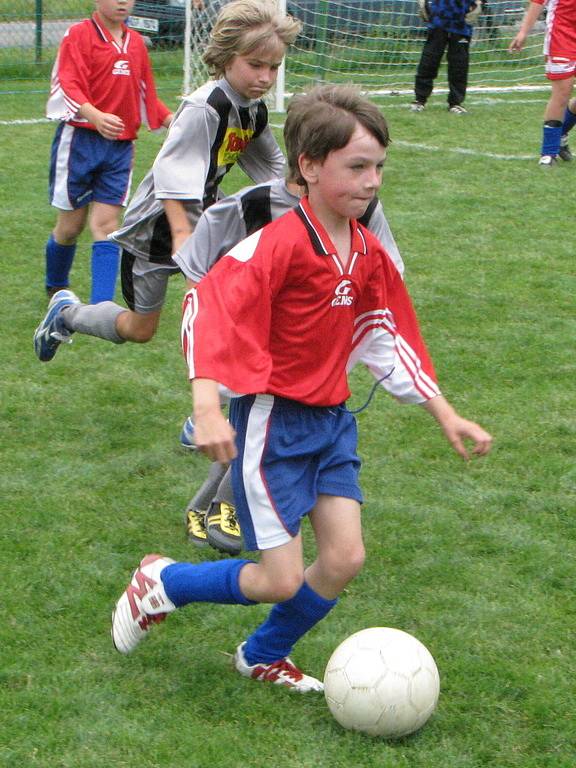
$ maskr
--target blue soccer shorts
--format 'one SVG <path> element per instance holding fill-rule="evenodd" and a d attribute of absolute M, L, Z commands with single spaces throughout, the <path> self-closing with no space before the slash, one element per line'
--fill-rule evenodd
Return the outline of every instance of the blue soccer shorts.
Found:
<path fill-rule="evenodd" d="M 61 123 L 58 127 L 52 144 L 49 183 L 49 192 L 50 204 L 61 210 L 74 210 L 95 202 L 125 207 L 130 193 L 134 150 L 134 143 L 130 140 L 109 140 L 92 130 Z"/>
<path fill-rule="evenodd" d="M 232 398 L 230 406 L 230 421 L 236 431 L 238 455 L 232 464 L 232 476 L 236 509 L 247 551 L 269 549 L 286 543 L 299 533 L 302 518 L 313 510 L 319 494 L 350 498 L 362 503 L 362 495 L 358 481 L 360 462 L 357 452 L 357 428 L 354 416 L 341 405 L 332 407 L 313 407 L 272 395 L 257 395 Z"/>

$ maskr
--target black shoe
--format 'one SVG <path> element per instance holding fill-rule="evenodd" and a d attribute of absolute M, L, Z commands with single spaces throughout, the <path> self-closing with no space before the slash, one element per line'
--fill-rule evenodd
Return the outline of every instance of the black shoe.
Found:
<path fill-rule="evenodd" d="M 225 502 L 212 502 L 212 503 L 206 515 L 206 522 L 207 542 L 214 548 L 223 553 L 233 555 L 238 555 L 242 550 L 243 545 L 240 527 L 237 519 L 234 506 L 230 505 Z"/>
<path fill-rule="evenodd" d="M 560 147 L 559 154 L 558 152 L 558 157 L 564 161 L 568 162 L 573 160 L 573 156 L 570 149 L 569 145 L 566 143 Z"/>

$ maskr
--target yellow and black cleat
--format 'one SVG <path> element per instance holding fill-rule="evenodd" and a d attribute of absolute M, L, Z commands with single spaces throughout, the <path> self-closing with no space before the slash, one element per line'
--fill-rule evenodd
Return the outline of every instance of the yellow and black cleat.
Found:
<path fill-rule="evenodd" d="M 187 507 L 185 514 L 185 522 L 188 541 L 198 547 L 204 547 L 208 546 L 208 541 L 206 527 L 206 512 L 203 510 L 199 510 L 192 507 Z"/>
<path fill-rule="evenodd" d="M 241 530 L 237 519 L 234 506 L 224 502 L 212 502 L 206 516 L 206 530 L 208 543 L 214 548 L 223 553 L 233 555 L 238 555 L 242 550 L 243 546 Z"/>

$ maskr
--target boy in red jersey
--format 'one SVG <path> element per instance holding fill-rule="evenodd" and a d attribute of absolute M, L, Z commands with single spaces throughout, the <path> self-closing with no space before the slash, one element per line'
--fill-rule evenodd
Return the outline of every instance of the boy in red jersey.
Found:
<path fill-rule="evenodd" d="M 567 145 L 567 134 L 576 121 L 574 114 L 568 107 L 576 72 L 576 2 L 572 0 L 533 0 L 528 6 L 519 31 L 510 44 L 509 51 L 519 51 L 523 48 L 526 38 L 539 17 L 545 4 L 547 10 L 544 48 L 546 77 L 551 81 L 552 92 L 545 110 L 541 154 L 539 165 L 543 167 L 551 167 L 557 163 L 558 157 L 568 160 L 572 159 L 570 151 L 562 150 L 562 142 Z"/>
<path fill-rule="evenodd" d="M 291 211 L 237 244 L 186 297 L 183 325 L 184 346 L 193 388 L 197 446 L 215 461 L 233 461 L 234 494 L 247 548 L 261 550 L 259 563 L 239 558 L 199 563 L 178 563 L 155 554 L 144 558 L 116 606 L 111 626 L 114 645 L 123 654 L 133 650 L 151 625 L 176 608 L 195 601 L 240 604 L 275 603 L 266 620 L 235 650 L 235 668 L 244 676 L 283 685 L 300 692 L 321 691 L 323 683 L 299 670 L 289 657 L 295 643 L 332 610 L 342 589 L 362 568 L 364 557 L 360 517 L 356 420 L 344 405 L 349 394 L 346 370 L 350 358 L 370 359 L 370 368 L 378 379 L 389 377 L 391 391 L 400 401 L 422 404 L 436 418 L 454 448 L 467 458 L 466 439 L 473 440 L 475 455 L 488 453 L 492 438 L 480 426 L 459 416 L 441 395 L 403 280 L 378 240 L 357 223 L 378 190 L 389 137 L 386 123 L 378 108 L 351 88 L 334 86 L 332 99 L 319 100 L 314 90 L 292 103 L 289 117 L 303 125 L 297 153 L 300 176 L 296 181 L 306 186 L 308 195 Z M 308 514 L 317 543 L 317 557 L 309 567 L 304 567 L 300 522 Z M 232 398 L 229 423 L 221 413 L 218 382 L 240 395 Z"/>
<path fill-rule="evenodd" d="M 65 33 L 52 72 L 51 89 L 46 112 L 48 117 L 61 121 L 52 144 L 50 174 L 50 203 L 59 210 L 56 224 L 46 246 L 46 289 L 49 296 L 68 286 L 77 240 L 88 219 L 93 238 L 91 303 L 113 299 L 119 260 L 119 247 L 106 239 L 118 226 L 121 208 L 126 204 L 129 195 L 133 158 L 133 142 L 143 120 L 151 130 L 169 126 L 172 114 L 157 96 L 151 66 L 143 39 L 138 33 L 127 28 L 125 22 L 132 9 L 134 0 L 95 0 L 96 10 L 92 17 L 71 26 Z"/>

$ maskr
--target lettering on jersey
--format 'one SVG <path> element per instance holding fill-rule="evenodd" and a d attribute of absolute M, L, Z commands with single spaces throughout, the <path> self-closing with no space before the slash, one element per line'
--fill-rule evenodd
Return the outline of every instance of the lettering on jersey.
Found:
<path fill-rule="evenodd" d="M 349 280 L 345 279 L 340 281 L 335 290 L 335 298 L 331 301 L 331 306 L 351 306 L 354 300 L 354 297 L 350 295 L 352 282 Z"/>
<path fill-rule="evenodd" d="M 221 166 L 235 163 L 239 157 L 246 148 L 253 136 L 254 132 L 253 128 L 243 129 L 239 127 L 233 127 L 227 129 L 221 146 L 218 153 L 218 165 Z"/>
<path fill-rule="evenodd" d="M 130 68 L 129 61 L 125 60 L 118 60 L 113 64 L 112 75 L 125 75 L 130 76 L 131 72 L 130 73 Z"/>

